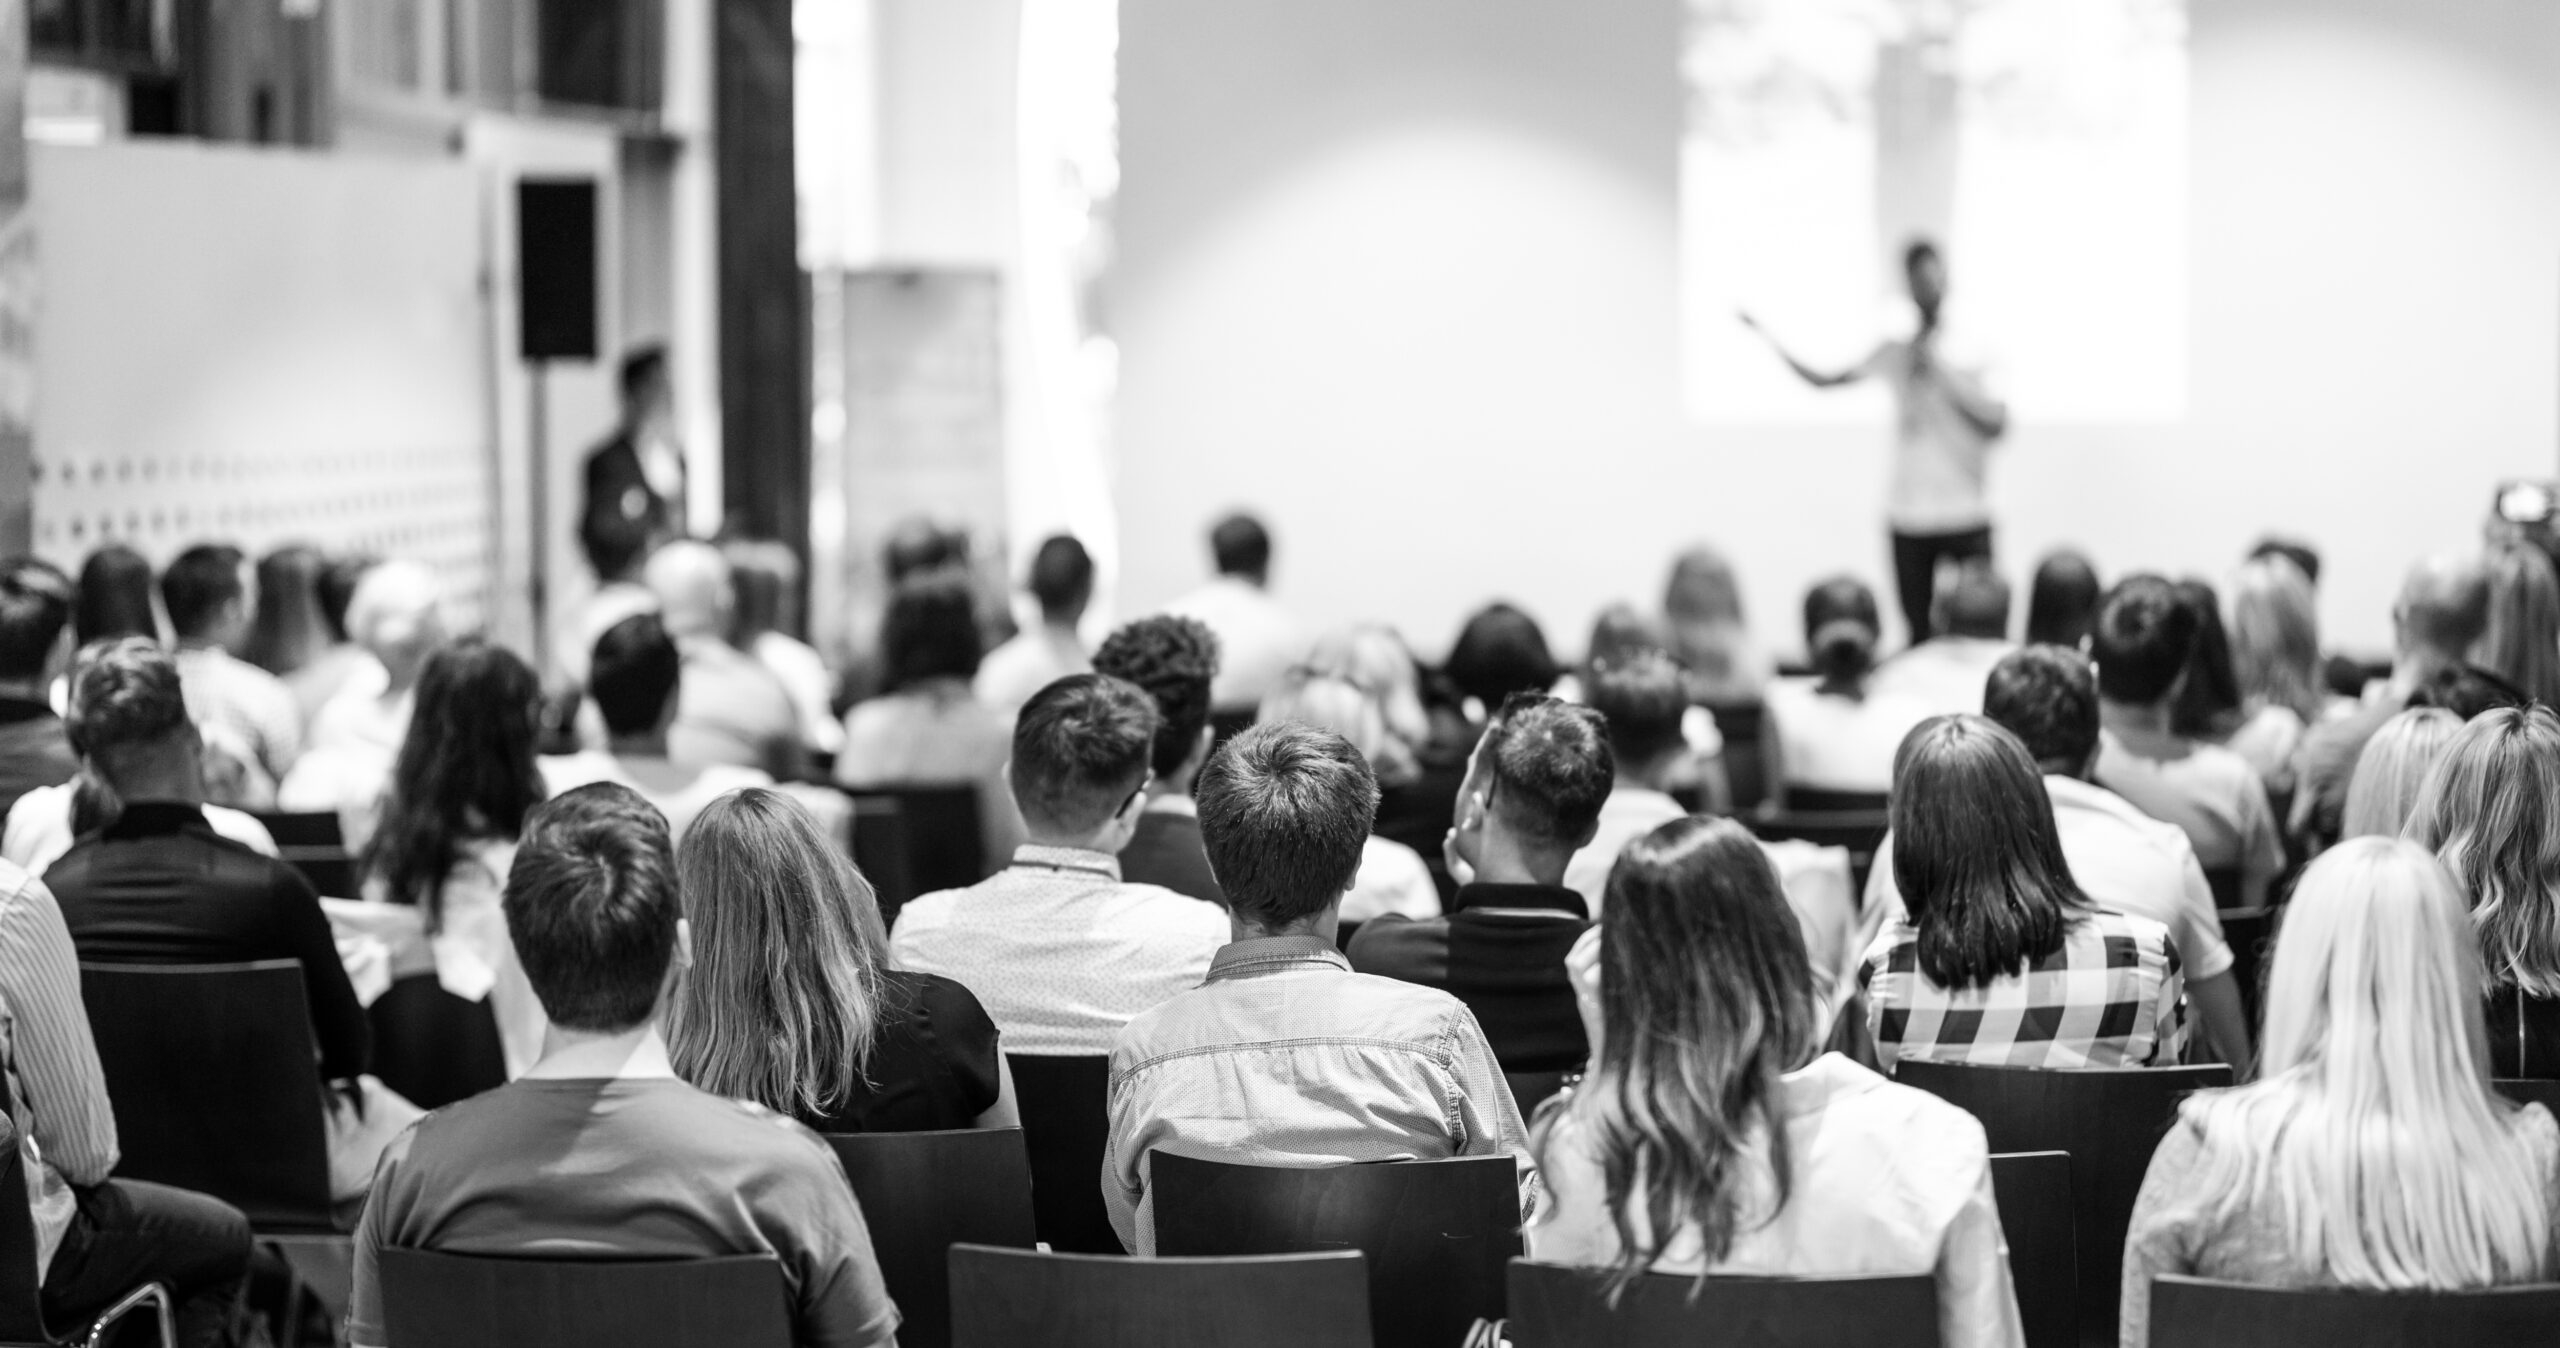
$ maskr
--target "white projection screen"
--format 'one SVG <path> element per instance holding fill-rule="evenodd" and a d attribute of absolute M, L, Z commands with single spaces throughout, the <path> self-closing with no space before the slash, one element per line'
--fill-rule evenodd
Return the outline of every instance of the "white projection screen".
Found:
<path fill-rule="evenodd" d="M 1881 416 L 1882 391 L 1821 393 L 1800 382 L 1736 316 L 1747 311 L 1809 365 L 1844 368 L 1913 325 L 1899 270 L 1905 242 L 1924 237 L 1940 244 L 1951 276 L 1943 339 L 1950 358 L 1979 368 L 2022 418 L 2045 424 L 2165 423 L 2186 413 L 2188 52 L 2186 0 L 1689 0 L 1682 175 L 1684 390 L 1692 416 L 1711 425 L 1870 422 Z"/>

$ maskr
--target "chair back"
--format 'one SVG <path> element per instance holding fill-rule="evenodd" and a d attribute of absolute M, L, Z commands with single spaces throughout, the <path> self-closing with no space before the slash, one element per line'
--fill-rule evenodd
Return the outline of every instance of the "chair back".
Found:
<path fill-rule="evenodd" d="M 1447 926 L 1447 968 L 1443 988 L 1468 1006 L 1504 1072 L 1568 1072 L 1581 1069 L 1590 1055 L 1587 1034 L 1564 959 L 1591 923 L 1562 913 L 1451 921 Z"/>
<path fill-rule="evenodd" d="M 964 1244 L 950 1250 L 953 1348 L 1366 1348 L 1370 1348 L 1366 1257 L 1355 1250 L 1228 1259 L 1182 1258 L 1135 1259 L 1011 1250 Z"/>
<path fill-rule="evenodd" d="M 1789 786 L 1785 789 L 1784 797 L 1788 813 L 1818 816 L 1875 816 L 1887 814 L 1890 806 L 1890 794 L 1883 792 L 1851 791 Z"/>
<path fill-rule="evenodd" d="M 400 977 L 367 1008 L 374 1073 L 391 1089 L 423 1109 L 433 1110 L 506 1083 L 505 1052 L 489 1000 L 470 1001 L 445 990 L 433 973 Z"/>
<path fill-rule="evenodd" d="M 278 848 L 278 858 L 298 869 L 320 895 L 353 899 L 359 894 L 352 858 L 346 848 L 339 816 L 333 811 L 312 812 L 262 812 L 253 816 L 265 827 Z"/>
<path fill-rule="evenodd" d="M 2499 1079 L 2493 1082 L 2494 1089 L 2501 1095 L 2518 1104 L 2541 1103 L 2556 1116 L 2560 1118 L 2560 1080 L 2536 1079 Z"/>
<path fill-rule="evenodd" d="M 1745 816 L 1741 819 L 1756 837 L 1769 842 L 1796 840 L 1823 846 L 1838 846 L 1849 852 L 1853 898 L 1864 894 L 1867 880 L 1890 827 L 1889 814 L 1882 810 L 1827 812 L 1788 810 L 1764 816 Z"/>
<path fill-rule="evenodd" d="M 2154 1280 L 2149 1321 L 2151 1348 L 2287 1348 L 2308 1344 L 2321 1348 L 2401 1348 L 2405 1345 L 2461 1345 L 2465 1348 L 2519 1348 L 2548 1345 L 2560 1337 L 2560 1285 L 2545 1284 L 2448 1293 L 2383 1293 L 2334 1289 L 2272 1288 L 2162 1274 Z"/>
<path fill-rule="evenodd" d="M 2231 1085 L 2232 1071 L 2225 1065 L 2136 1069 L 2048 1070 L 1904 1061 L 1897 1066 L 1895 1079 L 1943 1098 L 1974 1114 L 1983 1125 L 1992 1152 L 2063 1151 L 2069 1155 L 2074 1217 L 2077 1295 L 2083 1334 L 2112 1333 L 2119 1299 L 2122 1250 L 2135 1201 L 2155 1148 L 2172 1123 L 2179 1100 L 2196 1090 Z"/>
<path fill-rule="evenodd" d="M 39 1244 L 30 1209 L 24 1155 L 13 1126 L 0 1141 L 0 1342 L 48 1344 L 54 1340 L 43 1321 L 38 1270 Z M 11 1098 L 6 1073 L 0 1073 L 0 1117 L 11 1115 Z"/>
<path fill-rule="evenodd" d="M 1936 1293 L 1932 1277 L 1766 1279 L 1713 1277 L 1704 1281 L 1676 1274 L 1645 1274 L 1634 1281 L 1613 1307 L 1597 1270 L 1519 1259 L 1510 1264 L 1508 1334 L 1513 1348 L 1940 1348 Z"/>
<path fill-rule="evenodd" d="M 472 1256 L 399 1248 L 379 1251 L 384 1328 L 392 1348 L 683 1348 L 716 1343 L 728 1348 L 791 1348 L 793 1320 L 780 1264 L 769 1255 L 683 1260 L 605 1261 Z"/>
<path fill-rule="evenodd" d="M 884 1283 L 904 1315 L 898 1337 L 903 1348 L 944 1348 L 950 1341 L 949 1249 L 956 1243 L 1031 1249 L 1035 1241 L 1031 1178 L 1020 1128 L 833 1135 L 826 1137 L 843 1164 L 867 1222 Z"/>
<path fill-rule="evenodd" d="M 1118 1254 L 1126 1252 L 1112 1226 L 1099 1189 L 1108 1132 L 1108 1057 L 1099 1056 L 1008 1055 L 1029 1163 L 1037 1235 L 1056 1252 Z"/>
<path fill-rule="evenodd" d="M 2070 1157 L 2060 1151 L 1996 1154 L 1990 1158 L 1993 1184 L 2027 1348 L 2070 1348 L 2079 1341 Z"/>
<path fill-rule="evenodd" d="M 1560 1071 L 1504 1072 L 1505 1077 L 1518 1111 L 1524 1121 L 1532 1118 L 1538 1108 L 1545 1100 L 1558 1093 L 1572 1072 Z"/>
<path fill-rule="evenodd" d="M 1732 811 L 1738 814 L 1756 809 L 1772 795 L 1774 784 L 1770 781 L 1766 704 L 1757 700 L 1743 701 L 1719 701 L 1706 704 L 1724 746 L 1718 760 L 1724 769 Z"/>
<path fill-rule="evenodd" d="M 2204 873 L 2217 909 L 2236 909 L 2242 906 L 2243 873 L 2239 866 L 2204 867 Z"/>
<path fill-rule="evenodd" d="M 877 794 L 851 794 L 849 852 L 867 880 L 872 884 L 885 927 L 892 926 L 901 907 L 918 895 L 906 854 L 903 813 L 896 797 Z"/>
<path fill-rule="evenodd" d="M 82 990 L 116 1120 L 122 1158 L 118 1174 L 210 1194 L 240 1208 L 257 1228 L 331 1230 L 333 1226 L 321 1087 L 300 965 L 289 959 L 188 967 L 82 964 Z"/>
<path fill-rule="evenodd" d="M 2260 1018 L 2265 980 L 2272 963 L 2272 947 L 2279 915 L 2274 908 L 2229 908 L 2218 915 L 2223 934 L 2235 960 L 2230 970 L 2254 1036 L 2261 1032 Z"/>
<path fill-rule="evenodd" d="M 903 787 L 887 792 L 897 800 L 911 882 L 920 894 L 970 886 L 987 877 L 989 871 L 982 828 L 980 788 L 973 784 Z"/>
<path fill-rule="evenodd" d="M 1369 1258 L 1370 1323 L 1377 1348 L 1456 1348 L 1478 1320 L 1502 1320 L 1507 1263 L 1522 1252 L 1517 1167 L 1511 1155 L 1305 1168 L 1238 1165 L 1156 1151 L 1152 1156 L 1149 1192 L 1159 1255 L 1218 1256 L 1357 1249 Z"/>

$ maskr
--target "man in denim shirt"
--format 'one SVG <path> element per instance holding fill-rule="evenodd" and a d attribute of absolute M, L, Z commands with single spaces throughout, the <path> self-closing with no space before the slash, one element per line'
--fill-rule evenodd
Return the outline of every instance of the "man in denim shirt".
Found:
<path fill-rule="evenodd" d="M 1517 1107 L 1481 1030 L 1464 1004 L 1445 991 L 1353 972 L 1334 944 L 1340 900 L 1355 880 L 1378 800 L 1374 776 L 1356 749 L 1338 735 L 1291 722 L 1251 728 L 1216 754 L 1195 787 L 1207 856 L 1228 899 L 1234 939 L 1217 954 L 1204 984 L 1136 1017 L 1119 1036 L 1111 1057 L 1109 1141 L 1101 1181 L 1115 1229 L 1133 1253 L 1154 1253 L 1148 1158 L 1154 1150 L 1237 1163 L 1288 1167 L 1510 1153 L 1519 1162 L 1524 1220 L 1535 1209 L 1536 1177 Z"/>

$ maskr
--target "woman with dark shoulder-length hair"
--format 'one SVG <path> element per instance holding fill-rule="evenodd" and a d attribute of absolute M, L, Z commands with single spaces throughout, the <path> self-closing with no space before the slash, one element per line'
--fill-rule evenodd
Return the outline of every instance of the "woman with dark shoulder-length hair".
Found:
<path fill-rule="evenodd" d="M 671 1004 L 666 1033 L 677 1072 L 707 1092 L 755 1102 L 825 1133 L 898 1132 L 1015 1125 L 1019 1119 L 994 1025 L 970 990 L 951 979 L 890 968 L 875 892 L 851 861 L 825 837 L 805 808 L 777 789 L 746 788 L 718 798 L 701 813 L 678 847 L 678 865 L 693 961 Z"/>
<path fill-rule="evenodd" d="M 2063 1068 L 2129 1066 L 2171 1061 L 2180 1042 L 2180 969 L 2165 927 L 2152 919 L 2096 909 L 2075 882 L 2062 852 L 2052 807 L 2035 761 L 2014 734 L 1986 718 L 1970 714 L 1931 718 L 1910 732 L 1897 758 L 1891 810 L 1893 875 L 1908 912 L 1882 930 L 1865 958 L 1870 1023 L 1880 1060 L 1888 1067 L 1902 1057 L 1975 1064 Z"/>
<path fill-rule="evenodd" d="M 1740 824 L 1692 816 L 1663 824 L 1623 852 L 1609 879 L 1605 922 L 1585 935 L 1569 959 L 1594 1055 L 1588 1079 L 1544 1108 L 1532 1139 L 1552 1201 L 1525 1235 L 1532 1256 L 1604 1269 L 1613 1294 L 1647 1272 L 1773 1276 L 1932 1275 L 1937 1283 L 1941 1341 L 1953 1348 L 2021 1344 L 2020 1323 L 1990 1181 L 1985 1132 L 1970 1115 L 1925 1093 L 1898 1085 L 1821 1047 L 1827 1028 L 1797 919 L 1761 846 Z"/>

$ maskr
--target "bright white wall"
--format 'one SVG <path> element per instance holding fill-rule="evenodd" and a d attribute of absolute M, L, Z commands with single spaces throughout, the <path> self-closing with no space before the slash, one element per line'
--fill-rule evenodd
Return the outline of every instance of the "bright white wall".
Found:
<path fill-rule="evenodd" d="M 1206 572 L 1201 529 L 1220 508 L 1250 502 L 1276 525 L 1282 597 L 1319 623 L 1381 616 L 1437 651 L 1470 607 L 1497 594 L 1527 604 L 1570 651 L 1602 602 L 1653 599 L 1670 556 L 1691 539 L 1714 539 L 1738 559 L 1764 634 L 1792 647 L 1795 599 L 1810 580 L 1844 567 L 1886 581 L 1881 508 L 1886 428 L 1696 428 L 1681 416 L 1677 364 L 1677 0 L 1221 0 L 1123 0 L 1121 252 L 1111 289 L 1122 358 L 1117 497 L 1130 604 L 1159 603 Z M 2020 579 L 2042 548 L 2072 539 L 2113 572 L 2140 566 L 2221 576 L 2252 537 L 2273 527 L 2314 538 L 2329 556 L 2324 614 L 2338 643 L 2380 646 L 2395 577 L 2414 554 L 2470 541 L 2497 476 L 2553 471 L 2560 376 L 2560 7 L 2540 0 L 2203 0 L 2193 5 L 2190 416 L 2172 427 L 2018 428 L 1994 472 L 2005 565 Z"/>

